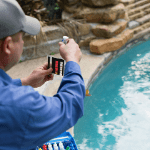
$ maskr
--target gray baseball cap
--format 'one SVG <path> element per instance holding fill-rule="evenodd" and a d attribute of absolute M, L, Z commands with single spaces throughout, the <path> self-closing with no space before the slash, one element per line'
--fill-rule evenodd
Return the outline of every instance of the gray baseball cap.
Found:
<path fill-rule="evenodd" d="M 20 31 L 23 31 L 31 35 L 37 35 L 39 33 L 41 26 L 40 27 L 40 22 L 35 18 L 25 15 L 25 14 L 19 4 L 16 0 L 0 0 L 0 39 L 1 39 L 14 34 Z"/>

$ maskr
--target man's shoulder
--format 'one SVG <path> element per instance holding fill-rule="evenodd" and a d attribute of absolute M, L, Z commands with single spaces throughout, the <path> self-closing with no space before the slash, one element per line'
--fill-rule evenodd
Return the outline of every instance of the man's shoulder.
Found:
<path fill-rule="evenodd" d="M 6 85 L 0 86 L 0 94 L 1 92 L 0 104 L 2 105 L 16 107 L 24 109 L 29 109 L 33 107 L 31 106 L 33 106 L 35 102 L 35 98 L 39 97 L 39 93 L 34 90 L 31 86 L 17 86 L 13 84 L 8 84 L 10 85 Z"/>

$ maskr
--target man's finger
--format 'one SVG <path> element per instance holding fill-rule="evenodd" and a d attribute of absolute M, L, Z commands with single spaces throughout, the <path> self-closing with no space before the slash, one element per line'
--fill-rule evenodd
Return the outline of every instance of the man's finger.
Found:
<path fill-rule="evenodd" d="M 43 70 L 43 74 L 46 75 L 48 75 L 52 73 L 53 69 L 51 68 L 50 68 L 46 70 Z"/>
<path fill-rule="evenodd" d="M 47 68 L 46 67 L 48 66 L 48 62 L 45 62 L 44 64 L 39 67 L 42 68 L 46 70 Z"/>
<path fill-rule="evenodd" d="M 53 80 L 54 76 L 53 74 L 49 74 L 46 78 L 47 81 Z"/>
<path fill-rule="evenodd" d="M 68 45 L 69 42 L 69 39 L 66 39 Z"/>
<path fill-rule="evenodd" d="M 66 45 L 62 42 L 59 42 L 59 46 L 64 45 Z"/>
<path fill-rule="evenodd" d="M 47 71 L 51 73 L 53 70 L 53 68 L 49 68 Z"/>
<path fill-rule="evenodd" d="M 46 69 L 49 69 L 48 66 L 51 68 L 52 68 L 52 64 L 51 62 L 49 66 L 47 62 Z"/>
<path fill-rule="evenodd" d="M 49 80 L 53 80 L 54 75 L 52 74 L 50 74 L 50 76 Z"/>

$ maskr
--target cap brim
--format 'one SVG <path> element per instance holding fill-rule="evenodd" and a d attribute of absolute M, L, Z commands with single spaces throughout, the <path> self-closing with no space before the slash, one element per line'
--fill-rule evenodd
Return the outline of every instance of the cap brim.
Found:
<path fill-rule="evenodd" d="M 23 31 L 31 35 L 37 35 L 40 31 L 41 26 L 39 21 L 37 19 L 26 15 L 26 21 L 24 22 L 24 26 L 22 30 Z"/>

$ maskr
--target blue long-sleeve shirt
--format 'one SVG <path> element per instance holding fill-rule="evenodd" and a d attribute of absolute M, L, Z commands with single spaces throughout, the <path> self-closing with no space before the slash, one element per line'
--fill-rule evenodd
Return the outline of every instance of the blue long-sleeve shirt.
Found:
<path fill-rule="evenodd" d="M 70 61 L 66 63 L 64 76 L 61 83 L 59 88 L 56 94 L 52 97 L 41 95 L 30 86 L 22 86 L 21 79 L 13 79 L 0 68 L 0 150 L 29 150 L 33 149 L 35 150 L 36 146 L 41 145 L 51 139 L 54 138 L 76 124 L 78 120 L 83 114 L 83 101 L 85 97 L 85 88 L 84 81 L 81 74 L 80 66 L 76 62 Z"/>

